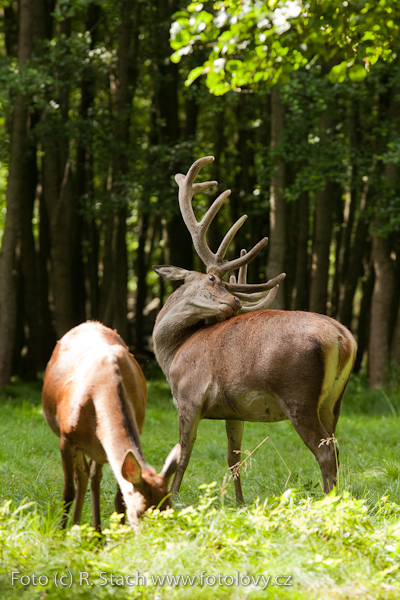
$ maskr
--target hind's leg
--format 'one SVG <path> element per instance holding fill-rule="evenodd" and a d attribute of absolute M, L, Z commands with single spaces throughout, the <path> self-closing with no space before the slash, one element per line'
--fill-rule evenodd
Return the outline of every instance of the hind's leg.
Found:
<path fill-rule="evenodd" d="M 73 518 L 73 523 L 79 523 L 81 519 L 83 506 L 89 477 L 89 468 L 85 457 L 82 452 L 76 450 L 74 465 L 75 463 L 75 471 L 76 491 L 75 504 Z"/>
<path fill-rule="evenodd" d="M 100 487 L 102 476 L 102 471 L 103 465 L 91 459 L 90 464 L 90 482 L 92 502 L 92 507 L 93 527 L 97 530 L 95 531 L 101 532 L 100 500 Z"/>
<path fill-rule="evenodd" d="M 64 437 L 60 437 L 60 448 L 64 478 L 64 485 L 62 497 L 63 503 L 63 514 L 61 522 L 61 527 L 65 529 L 67 522 L 70 508 L 75 498 L 74 471 L 74 459 L 75 453 L 74 448 Z"/>
<path fill-rule="evenodd" d="M 123 514 L 123 516 L 121 520 L 121 523 L 125 523 L 125 518 L 126 508 L 125 504 L 121 490 L 119 486 L 117 486 L 117 490 L 116 495 L 114 501 L 115 510 L 117 514 Z"/>

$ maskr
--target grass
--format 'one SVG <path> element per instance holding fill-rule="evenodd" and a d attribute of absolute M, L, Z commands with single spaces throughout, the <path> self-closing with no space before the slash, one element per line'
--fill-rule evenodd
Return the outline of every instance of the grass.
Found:
<path fill-rule="evenodd" d="M 400 394 L 395 390 L 367 391 L 361 379 L 353 378 L 346 394 L 337 432 L 341 461 L 338 493 L 323 497 L 319 467 L 288 422 L 272 424 L 246 423 L 243 446 L 248 455 L 264 440 L 247 461 L 241 473 L 246 505 L 238 509 L 235 505 L 233 484 L 226 465 L 226 435 L 223 421 L 202 421 L 191 460 L 173 510 L 164 513 L 150 512 L 142 519 L 139 532 L 120 525 L 112 510 L 116 484 L 111 469 L 105 467 L 102 485 L 102 518 L 105 535 L 101 539 L 92 531 L 90 499 L 88 493 L 81 526 L 69 527 L 65 533 L 58 529 L 63 478 L 57 439 L 44 422 L 40 401 L 40 385 L 14 384 L 7 388 L 1 401 L 0 442 L 0 597 L 9 600 L 23 597 L 28 599 L 77 598 L 209 599 L 251 600 L 272 599 L 400 599 Z M 177 417 L 166 382 L 156 378 L 149 381 L 149 400 L 142 440 L 145 458 L 159 470 L 170 448 L 178 441 Z M 181 579 L 158 579 L 167 576 Z"/>

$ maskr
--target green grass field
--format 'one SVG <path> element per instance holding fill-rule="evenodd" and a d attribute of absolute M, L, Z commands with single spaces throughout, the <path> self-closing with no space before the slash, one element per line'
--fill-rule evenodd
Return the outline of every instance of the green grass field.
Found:
<path fill-rule="evenodd" d="M 102 598 L 187 599 L 197 598 L 240 599 L 400 599 L 400 390 L 369 392 L 358 378 L 353 377 L 345 397 L 337 434 L 341 461 L 338 493 L 323 497 L 319 466 L 288 422 L 270 424 L 246 423 L 243 446 L 246 460 L 241 473 L 246 505 L 239 509 L 235 506 L 233 484 L 226 463 L 225 425 L 218 421 L 201 421 L 195 448 L 179 495 L 175 500 L 175 510 L 160 514 L 156 511 L 144 516 L 138 532 L 120 524 L 112 513 L 116 484 L 111 470 L 106 466 L 102 486 L 103 539 L 92 531 L 89 492 L 81 526 L 69 527 L 65 533 L 58 529 L 63 479 L 58 441 L 44 421 L 40 401 L 40 384 L 26 385 L 17 382 L 6 389 L 1 400 L 0 447 L 0 599 Z M 149 399 L 142 441 L 145 459 L 159 470 L 168 451 L 178 440 L 177 416 L 167 384 L 160 378 L 149 381 Z"/>

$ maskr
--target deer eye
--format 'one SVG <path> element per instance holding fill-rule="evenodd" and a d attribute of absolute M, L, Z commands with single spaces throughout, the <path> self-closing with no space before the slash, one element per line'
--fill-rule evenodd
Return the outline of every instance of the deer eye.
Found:
<path fill-rule="evenodd" d="M 210 275 L 209 278 L 210 281 L 215 282 L 215 277 L 214 275 Z"/>

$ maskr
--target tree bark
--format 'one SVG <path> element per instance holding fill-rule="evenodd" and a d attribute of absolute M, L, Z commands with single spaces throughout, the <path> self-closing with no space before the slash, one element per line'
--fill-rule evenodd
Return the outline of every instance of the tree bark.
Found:
<path fill-rule="evenodd" d="M 390 257 L 390 244 L 388 239 L 383 237 L 371 231 L 372 249 L 371 253 L 375 275 L 375 282 L 372 295 L 369 346 L 369 384 L 371 389 L 388 384 L 389 380 L 389 342 L 391 330 L 391 319 L 392 297 L 394 286 L 394 271 L 392 261 Z"/>
<path fill-rule="evenodd" d="M 178 93 L 179 73 L 178 66 L 169 60 L 170 53 L 169 36 L 171 17 L 178 8 L 178 2 L 174 0 L 159 0 L 154 2 L 155 16 L 153 31 L 153 41 L 155 49 L 154 100 L 154 107 L 157 117 L 157 143 L 166 148 L 175 158 L 174 147 L 181 142 L 181 129 L 179 115 Z M 179 211 L 177 192 L 169 192 L 174 194 L 174 201 L 171 205 L 176 207 L 168 217 L 166 227 L 168 238 L 168 259 L 170 263 L 190 270 L 193 269 L 193 251 L 191 237 L 184 223 Z M 161 178 L 162 190 L 171 190 L 170 179 L 174 174 L 183 170 L 181 160 L 177 158 L 168 161 L 169 169 L 173 168 L 172 172 L 165 172 Z M 192 156 L 188 151 L 188 168 Z M 162 161 L 159 167 L 163 168 Z"/>
<path fill-rule="evenodd" d="M 337 196 L 339 192 L 338 187 L 327 175 L 325 178 L 325 187 L 316 191 L 314 222 L 314 233 L 312 255 L 309 310 L 313 312 L 325 314 L 327 310 L 329 274 L 330 252 L 333 218 L 333 207 Z M 321 118 L 320 126 L 321 136 L 321 143 L 324 150 L 329 142 L 329 137 L 333 135 L 334 123 L 331 117 L 325 113 Z"/>
<path fill-rule="evenodd" d="M 268 269 L 267 267 L 268 278 L 272 278 L 284 271 L 285 265 L 286 243 L 286 204 L 283 195 L 283 191 L 285 183 L 285 165 L 282 159 L 275 159 L 271 178 L 270 191 L 270 230 L 268 256 Z M 279 91 L 274 88 L 271 93 L 271 141 L 270 145 L 272 153 L 279 151 L 279 147 L 282 142 L 282 138 L 285 122 L 285 109 Z M 283 281 L 274 302 L 274 309 L 285 309 L 285 302 L 284 283 Z"/>
<path fill-rule="evenodd" d="M 337 318 L 342 323 L 350 328 L 353 312 L 353 301 L 359 277 L 362 276 L 363 271 L 362 266 L 362 260 L 367 248 L 367 240 L 369 221 L 365 214 L 370 185 L 366 184 L 361 195 L 357 224 L 355 229 L 354 240 L 350 247 L 351 251 L 345 252 L 343 259 L 343 276 L 340 287 L 339 302 Z"/>
<path fill-rule="evenodd" d="M 308 250 L 309 228 L 309 196 L 308 192 L 302 192 L 297 202 L 296 219 L 296 253 L 295 276 L 291 302 L 291 310 L 306 310 L 308 306 Z"/>
<path fill-rule="evenodd" d="M 393 362 L 397 371 L 400 371 L 400 298 L 398 298 L 396 315 L 395 316 L 395 326 L 391 342 L 390 351 L 390 355 Z"/>
<path fill-rule="evenodd" d="M 358 322 L 357 341 L 358 347 L 357 354 L 354 366 L 354 372 L 357 373 L 360 371 L 365 354 L 368 350 L 369 330 L 370 325 L 371 303 L 375 275 L 372 263 L 365 261 L 364 268 L 364 280 L 362 286 L 362 294 Z"/>
<path fill-rule="evenodd" d="M 395 286 L 395 270 L 390 237 L 384 237 L 379 231 L 386 222 L 387 218 L 378 205 L 371 229 L 372 250 L 371 254 L 375 273 L 375 282 L 372 296 L 369 349 L 369 371 L 370 379 L 369 384 L 371 389 L 389 384 L 390 353 L 390 345 L 393 327 L 393 310 Z M 394 85 L 389 91 L 388 95 L 381 98 L 381 110 L 386 113 L 389 133 L 387 143 L 399 132 L 398 117 L 400 104 L 398 98 L 399 89 Z M 395 162 L 387 162 L 383 170 L 380 186 L 380 194 L 385 194 L 389 197 L 397 191 L 399 180 L 399 171 Z"/>
<path fill-rule="evenodd" d="M 90 128 L 86 129 L 79 135 L 77 151 L 76 182 L 76 191 L 79 202 L 87 209 L 80 219 L 80 227 L 84 259 L 83 264 L 86 295 L 86 304 L 85 308 L 86 318 L 93 319 L 98 319 L 99 291 L 98 264 L 99 250 L 99 238 L 95 221 L 92 215 L 92 208 L 94 200 L 94 176 L 93 141 Z M 81 99 L 79 112 L 83 123 L 89 122 L 90 114 L 95 98 L 95 85 L 96 77 L 95 68 L 91 66 L 90 70 L 85 70 L 81 84 Z M 91 50 L 95 47 L 97 30 L 96 26 L 100 17 L 100 6 L 90 3 L 87 9 L 85 24 L 85 30 L 91 34 Z"/>
<path fill-rule="evenodd" d="M 12 359 L 15 346 L 15 340 L 17 320 L 17 277 L 16 252 L 21 223 L 22 199 L 23 194 L 26 163 L 27 135 L 29 115 L 29 100 L 20 93 L 16 100 L 12 119 L 11 142 L 9 165 L 9 171 L 6 196 L 7 212 L 1 250 L 0 279 L 1 283 L 0 292 L 0 386 L 8 384 L 10 380 L 12 369 Z M 30 56 L 32 51 L 33 34 L 32 19 L 30 0 L 20 0 L 19 9 L 19 37 L 18 62 L 22 66 Z"/>
<path fill-rule="evenodd" d="M 21 250 L 20 257 L 21 283 L 23 298 L 24 340 L 25 346 L 23 372 L 23 376 L 34 377 L 37 372 L 44 369 L 46 362 L 44 362 L 43 341 L 42 333 L 40 329 L 38 284 L 36 250 L 32 227 L 32 221 L 37 182 L 36 149 L 36 145 L 31 145 L 28 150 L 25 163 L 26 167 L 23 183 L 24 189 L 21 198 L 21 225 L 20 242 Z"/>
<path fill-rule="evenodd" d="M 110 255 L 104 265 L 103 281 L 101 290 L 103 311 L 101 315 L 102 319 L 106 325 L 116 328 L 125 341 L 128 336 L 127 303 L 128 263 L 126 240 L 127 196 L 126 182 L 129 166 L 128 154 L 129 150 L 132 103 L 137 82 L 139 30 L 141 3 L 128 0 L 122 0 L 120 12 L 120 20 L 115 87 L 115 123 L 113 140 L 112 171 L 112 193 L 117 203 L 112 219 L 113 230 L 111 236 Z M 111 280 L 111 285 L 104 286 Z"/>

